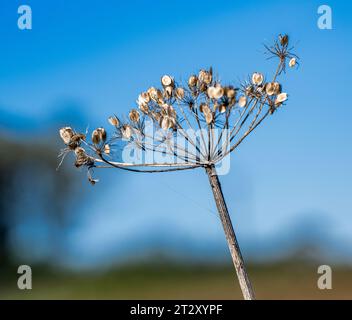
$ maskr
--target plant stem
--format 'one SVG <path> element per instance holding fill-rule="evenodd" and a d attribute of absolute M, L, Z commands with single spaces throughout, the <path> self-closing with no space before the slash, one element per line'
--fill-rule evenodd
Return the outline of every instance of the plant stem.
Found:
<path fill-rule="evenodd" d="M 229 248 L 236 271 L 240 286 L 245 300 L 254 300 L 255 296 L 247 273 L 245 267 L 244 261 L 241 254 L 240 248 L 238 244 L 231 220 L 222 191 L 220 182 L 214 166 L 212 165 L 205 168 L 207 173 L 214 197 L 219 214 L 223 227 Z"/>

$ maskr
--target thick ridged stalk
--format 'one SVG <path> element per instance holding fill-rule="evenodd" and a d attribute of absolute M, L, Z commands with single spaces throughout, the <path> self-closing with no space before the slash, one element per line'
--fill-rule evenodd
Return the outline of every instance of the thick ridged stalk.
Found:
<path fill-rule="evenodd" d="M 245 267 L 244 261 L 240 250 L 233 227 L 222 191 L 220 182 L 214 166 L 207 166 L 206 170 L 212 190 L 216 204 L 223 227 L 228 245 L 232 258 L 236 271 L 239 282 L 245 300 L 254 300 L 255 296 L 247 273 Z"/>

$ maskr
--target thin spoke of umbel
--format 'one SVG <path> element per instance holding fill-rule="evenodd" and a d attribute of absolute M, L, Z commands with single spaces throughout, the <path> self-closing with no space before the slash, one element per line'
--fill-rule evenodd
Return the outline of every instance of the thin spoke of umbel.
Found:
<path fill-rule="evenodd" d="M 249 300 L 254 300 L 255 296 L 247 273 L 245 267 L 244 261 L 240 250 L 233 227 L 222 191 L 219 179 L 214 166 L 207 166 L 206 170 L 219 214 L 222 223 L 226 238 L 232 258 L 236 271 L 240 286 L 244 299 Z"/>

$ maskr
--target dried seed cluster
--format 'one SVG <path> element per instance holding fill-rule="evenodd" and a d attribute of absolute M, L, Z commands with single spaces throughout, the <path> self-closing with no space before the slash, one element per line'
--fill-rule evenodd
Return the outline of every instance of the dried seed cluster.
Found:
<path fill-rule="evenodd" d="M 172 145 L 168 151 L 175 156 L 194 166 L 202 166 L 219 161 L 241 143 L 244 138 L 261 123 L 266 116 L 275 112 L 288 98 L 288 94 L 282 91 L 282 86 L 277 79 L 278 75 L 285 70 L 286 60 L 289 60 L 289 67 L 297 66 L 297 57 L 290 52 L 289 43 L 288 35 L 280 36 L 271 48 L 266 46 L 268 53 L 277 57 L 279 62 L 275 75 L 269 81 L 261 72 L 253 72 L 249 79 L 238 86 L 230 84 L 223 84 L 213 72 L 212 68 L 202 69 L 197 73 L 189 76 L 186 84 L 177 83 L 171 75 L 163 75 L 160 80 L 160 88 L 153 86 L 140 93 L 136 101 L 137 106 L 130 110 L 126 121 L 122 121 L 115 115 L 108 118 L 110 125 L 114 127 L 114 132 L 108 140 L 106 129 L 102 127 L 95 129 L 91 136 L 91 143 L 87 142 L 85 135 L 76 133 L 70 127 L 60 128 L 60 136 L 67 147 L 66 151 L 75 151 L 77 168 L 85 164 L 88 168 L 96 167 L 97 160 L 113 167 L 115 165 L 105 157 L 112 157 L 111 146 L 121 141 L 128 143 L 133 143 L 144 151 L 149 150 L 158 151 L 159 146 L 177 134 L 182 134 L 191 143 L 195 145 L 199 141 L 194 141 L 184 133 L 186 129 L 203 130 L 208 131 L 207 139 L 202 136 L 204 146 L 197 148 L 198 154 L 192 154 L 185 157 L 177 145 Z M 161 131 L 161 137 L 153 140 L 152 145 L 148 145 L 145 140 L 148 136 L 145 130 L 145 124 L 147 120 L 152 123 L 155 129 Z M 214 140 L 210 132 L 215 129 L 230 130 L 228 140 L 224 143 Z M 224 152 L 224 147 L 228 147 L 230 151 Z"/>

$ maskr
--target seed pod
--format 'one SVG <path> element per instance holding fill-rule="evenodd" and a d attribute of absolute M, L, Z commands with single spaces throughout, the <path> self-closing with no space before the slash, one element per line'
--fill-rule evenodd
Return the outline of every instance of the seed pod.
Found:
<path fill-rule="evenodd" d="M 153 87 L 152 87 L 148 89 L 148 94 L 150 98 L 151 99 L 157 103 L 158 103 L 158 104 L 162 102 L 162 97 L 163 99 L 162 92 L 160 90 Z"/>
<path fill-rule="evenodd" d="M 248 96 L 249 96 L 253 93 L 254 89 L 252 85 L 250 85 L 246 87 L 245 91 L 245 95 Z"/>
<path fill-rule="evenodd" d="M 92 142 L 95 144 L 97 144 L 101 142 L 101 141 L 105 141 L 107 136 L 104 128 L 100 127 L 100 128 L 95 129 L 92 134 Z"/>
<path fill-rule="evenodd" d="M 75 164 L 76 167 L 80 167 L 80 166 L 89 164 L 92 162 L 91 160 L 87 155 L 85 151 L 82 147 L 77 147 L 75 150 L 76 159 Z"/>
<path fill-rule="evenodd" d="M 289 67 L 294 68 L 292 67 L 296 66 L 297 60 L 296 62 L 296 58 L 291 58 L 293 59 L 290 59 L 289 63 Z"/>
<path fill-rule="evenodd" d="M 178 87 L 175 92 L 175 93 L 177 99 L 182 100 L 184 97 L 185 93 L 183 88 L 182 87 Z"/>
<path fill-rule="evenodd" d="M 138 96 L 137 103 L 140 109 L 141 108 L 147 106 L 150 100 L 150 97 L 148 93 L 147 92 L 143 92 Z"/>
<path fill-rule="evenodd" d="M 204 70 L 200 70 L 198 77 L 200 81 L 208 85 L 212 82 L 212 74 L 208 71 Z"/>
<path fill-rule="evenodd" d="M 280 35 L 279 38 L 280 44 L 283 46 L 287 46 L 288 44 L 289 39 L 288 35 Z"/>
<path fill-rule="evenodd" d="M 220 107 L 218 108 L 220 113 L 224 113 L 226 110 L 226 105 L 222 104 L 218 106 Z"/>
<path fill-rule="evenodd" d="M 252 79 L 252 83 L 255 85 L 261 85 L 264 79 L 264 76 L 260 73 L 255 72 L 254 74 L 253 72 Z"/>
<path fill-rule="evenodd" d="M 208 87 L 207 92 L 207 94 L 210 99 L 214 99 L 215 95 L 214 90 L 215 92 L 215 87 L 211 86 L 212 87 Z"/>
<path fill-rule="evenodd" d="M 276 98 L 275 103 L 276 105 L 280 105 L 282 103 L 287 100 L 288 96 L 287 93 L 280 93 Z"/>
<path fill-rule="evenodd" d="M 195 87 L 197 85 L 198 81 L 198 79 L 196 75 L 192 75 L 189 77 L 188 84 L 191 89 Z"/>
<path fill-rule="evenodd" d="M 227 87 L 225 91 L 227 98 L 231 99 L 235 97 L 236 96 L 236 92 L 234 88 L 230 87 Z"/>
<path fill-rule="evenodd" d="M 114 126 L 119 126 L 120 121 L 119 120 L 116 116 L 110 116 L 108 119 L 109 123 Z"/>
<path fill-rule="evenodd" d="M 164 98 L 169 99 L 172 97 L 173 89 L 173 87 L 171 86 L 168 86 L 164 87 Z"/>
<path fill-rule="evenodd" d="M 241 96 L 238 101 L 239 108 L 240 107 L 245 107 L 247 102 L 247 98 L 245 96 Z"/>
<path fill-rule="evenodd" d="M 71 127 L 63 127 L 65 128 L 61 128 L 59 131 L 60 136 L 64 143 L 67 145 L 70 143 L 72 138 L 74 134 L 74 132 Z"/>
<path fill-rule="evenodd" d="M 224 95 L 224 91 L 223 87 L 219 84 L 215 84 L 217 85 L 215 86 L 213 91 L 213 95 L 215 99 L 219 99 Z"/>
<path fill-rule="evenodd" d="M 104 153 L 106 154 L 110 154 L 110 147 L 107 143 L 104 147 Z"/>
<path fill-rule="evenodd" d="M 168 75 L 164 75 L 161 79 L 161 83 L 163 87 L 167 87 L 169 86 L 173 87 L 174 86 L 174 82 L 172 77 Z"/>
<path fill-rule="evenodd" d="M 92 142 L 95 144 L 99 144 L 101 140 L 100 137 L 100 135 L 97 129 L 93 131 L 92 134 Z"/>
<path fill-rule="evenodd" d="M 139 107 L 142 112 L 146 114 L 149 112 L 149 107 L 146 103 L 145 105 L 140 105 Z"/>
<path fill-rule="evenodd" d="M 205 114 L 210 113 L 208 112 L 212 112 L 211 111 L 209 107 L 206 103 L 201 103 L 203 104 L 200 104 L 199 108 L 200 112 L 204 113 Z"/>
<path fill-rule="evenodd" d="M 205 117 L 206 123 L 208 124 L 212 123 L 213 119 L 213 114 L 214 113 L 210 112 L 206 114 Z"/>
<path fill-rule="evenodd" d="M 140 118 L 140 114 L 139 113 L 136 109 L 132 109 L 129 114 L 129 117 L 132 122 L 138 122 Z"/>
<path fill-rule="evenodd" d="M 126 124 L 122 126 L 121 131 L 122 137 L 126 139 L 130 139 L 132 135 L 132 130 L 130 126 Z"/>

